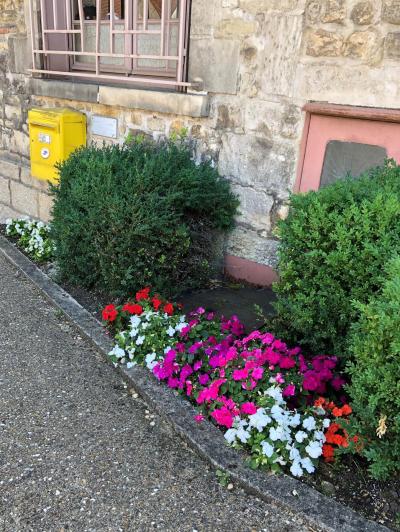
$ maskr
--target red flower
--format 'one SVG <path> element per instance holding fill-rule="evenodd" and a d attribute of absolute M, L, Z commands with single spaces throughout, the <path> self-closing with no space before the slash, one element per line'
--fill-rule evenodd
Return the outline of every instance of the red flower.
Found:
<path fill-rule="evenodd" d="M 123 306 L 122 310 L 129 313 L 129 314 L 136 315 L 141 315 L 143 311 L 143 307 L 141 305 L 137 304 L 132 304 L 128 303 Z"/>
<path fill-rule="evenodd" d="M 152 299 L 153 308 L 154 306 L 155 311 L 158 311 L 161 305 L 162 305 L 162 301 L 156 296 Z"/>
<path fill-rule="evenodd" d="M 345 404 L 342 408 L 342 412 L 344 416 L 347 416 L 351 414 L 352 412 L 352 408 L 347 404 Z"/>
<path fill-rule="evenodd" d="M 116 308 L 113 304 L 110 304 L 103 309 L 102 313 L 102 317 L 104 321 L 112 322 L 115 321 L 118 315 L 118 312 Z"/>
<path fill-rule="evenodd" d="M 334 417 L 342 417 L 343 415 L 343 410 L 340 408 L 335 407 L 334 409 L 333 407 L 332 413 Z"/>
<path fill-rule="evenodd" d="M 330 462 L 332 462 L 334 459 L 334 448 L 330 445 L 324 444 L 323 447 L 323 454 L 325 461 Z"/>
<path fill-rule="evenodd" d="M 149 298 L 150 288 L 151 287 L 146 287 L 136 293 L 136 299 L 137 301 L 146 300 Z"/>
<path fill-rule="evenodd" d="M 171 303 L 167 303 L 164 307 L 164 312 L 170 316 L 174 313 L 174 308 L 172 304 Z"/>

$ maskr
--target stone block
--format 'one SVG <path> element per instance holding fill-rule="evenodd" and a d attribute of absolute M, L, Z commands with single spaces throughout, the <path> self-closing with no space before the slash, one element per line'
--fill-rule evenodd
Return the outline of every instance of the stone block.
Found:
<path fill-rule="evenodd" d="M 30 155 L 30 147 L 29 138 L 27 134 L 22 131 L 14 130 L 9 142 L 9 148 L 10 152 L 16 154 L 24 156 L 28 158 Z"/>
<path fill-rule="evenodd" d="M 400 59 L 400 32 L 392 32 L 387 35 L 385 41 L 385 54 L 387 58 L 394 59 Z"/>
<path fill-rule="evenodd" d="M 321 19 L 322 23 L 343 23 L 346 17 L 346 4 L 345 0 L 326 0 L 324 12 Z"/>
<path fill-rule="evenodd" d="M 20 169 L 19 165 L 11 161 L 8 161 L 0 158 L 0 175 L 14 180 L 19 180 L 20 174 Z"/>
<path fill-rule="evenodd" d="M 351 34 L 345 42 L 343 54 L 347 57 L 358 58 L 366 61 L 370 64 L 376 64 L 382 59 L 382 41 L 376 31 L 358 31 Z"/>
<path fill-rule="evenodd" d="M 152 116 L 147 119 L 147 129 L 153 132 L 159 132 L 164 133 L 166 129 L 166 125 L 165 120 L 156 116 Z"/>
<path fill-rule="evenodd" d="M 295 150 L 292 142 L 266 139 L 255 135 L 237 135 L 229 133 L 222 135 L 222 146 L 219 158 L 219 170 L 221 174 L 228 177 L 236 184 L 243 186 L 252 187 L 270 194 L 280 194 L 290 186 L 295 174 Z"/>
<path fill-rule="evenodd" d="M 279 242 L 271 238 L 262 237 L 259 233 L 239 226 L 229 234 L 227 241 L 227 254 L 235 256 L 242 257 L 255 262 L 276 268 L 278 263 L 277 251 L 278 253 Z"/>
<path fill-rule="evenodd" d="M 343 37 L 339 34 L 321 29 L 310 33 L 308 37 L 306 53 L 310 56 L 317 57 L 338 57 L 341 55 L 343 47 Z"/>
<path fill-rule="evenodd" d="M 309 0 L 306 7 L 306 19 L 307 23 L 312 25 L 320 22 L 322 17 L 323 13 L 324 4 L 322 0 Z"/>
<path fill-rule="evenodd" d="M 215 2 L 209 2 L 209 0 L 197 0 L 192 2 L 191 11 L 191 25 L 190 32 L 191 38 L 190 49 L 191 47 L 193 38 L 211 36 L 213 31 L 215 8 Z M 204 16 L 206 12 L 207 16 Z"/>
<path fill-rule="evenodd" d="M 384 0 L 382 8 L 382 20 L 389 23 L 394 24 L 400 24 L 400 0 Z"/>
<path fill-rule="evenodd" d="M 299 60 L 303 28 L 303 15 L 290 16 L 270 14 L 266 19 L 264 26 L 262 30 L 266 40 L 263 50 L 263 62 L 259 69 L 257 74 L 260 78 L 261 91 L 265 94 L 272 95 L 282 95 L 288 97 L 294 97 L 293 87 Z"/>
<path fill-rule="evenodd" d="M 9 68 L 10 72 L 15 73 L 22 74 L 26 74 L 26 69 L 31 68 L 32 56 L 29 47 L 28 43 L 28 39 L 26 35 L 20 35 L 12 35 L 8 38 L 9 56 Z"/>
<path fill-rule="evenodd" d="M 241 18 L 231 18 L 220 21 L 216 28 L 213 35 L 217 38 L 236 39 L 242 39 L 247 36 L 254 34 L 257 30 L 258 25 L 256 21 L 248 21 Z"/>
<path fill-rule="evenodd" d="M 99 104 L 114 107 L 118 101 L 118 106 L 130 109 L 139 109 L 168 114 L 174 114 L 192 117 L 204 117 L 209 115 L 209 100 L 207 95 L 201 94 L 189 94 L 146 90 L 105 86 L 99 86 Z"/>
<path fill-rule="evenodd" d="M 26 187 L 24 184 L 14 181 L 10 181 L 11 195 L 11 206 L 20 212 L 34 217 L 38 217 L 38 198 L 39 192 L 34 189 Z"/>
<path fill-rule="evenodd" d="M 7 205 L 3 205 L 0 201 L 0 223 L 5 223 L 7 219 L 11 218 L 15 218 L 21 215 L 20 214 L 14 209 Z"/>
<path fill-rule="evenodd" d="M 67 81 L 38 79 L 33 77 L 30 81 L 30 92 L 36 96 L 53 97 L 72 100 L 81 100 L 86 102 L 97 103 L 98 91 L 99 88 L 97 84 L 91 84 Z"/>
<path fill-rule="evenodd" d="M 237 218 L 237 223 L 245 227 L 251 228 L 252 230 L 264 232 L 266 236 L 271 228 L 271 212 L 275 200 L 264 191 L 260 191 L 249 187 L 245 187 L 238 185 L 233 185 L 232 188 L 233 192 L 237 195 L 240 201 L 240 213 Z"/>
<path fill-rule="evenodd" d="M 0 176 L 0 201 L 1 203 L 9 205 L 11 202 L 10 188 L 9 183 L 9 179 L 6 178 L 2 176 Z"/>
<path fill-rule="evenodd" d="M 236 94 L 238 83 L 239 61 L 239 51 L 240 45 L 239 41 L 224 39 L 202 39 L 191 41 L 190 55 L 196 59 L 189 62 L 189 81 L 193 81 L 198 79 L 203 81 L 204 90 L 210 92 L 215 93 Z"/>
<path fill-rule="evenodd" d="M 31 173 L 30 168 L 25 166 L 21 166 L 21 171 L 20 178 L 21 182 L 27 186 L 34 188 L 43 192 L 47 192 L 49 187 L 48 181 L 38 179 L 33 177 L 32 177 Z"/>
<path fill-rule="evenodd" d="M 216 128 L 222 130 L 233 130 L 242 129 L 242 109 L 234 105 L 225 104 L 221 104 L 217 106 L 216 113 Z"/>
<path fill-rule="evenodd" d="M 242 10 L 255 15 L 259 14 L 263 14 L 269 11 L 280 11 L 285 13 L 289 12 L 293 12 L 297 14 L 303 13 L 305 8 L 306 0 L 240 0 L 240 7 Z"/>
<path fill-rule="evenodd" d="M 372 2 L 368 1 L 363 1 L 365 2 L 360 2 L 355 5 L 352 10 L 351 15 L 351 20 L 357 25 L 368 25 L 372 23 L 374 19 L 375 11 Z"/>
<path fill-rule="evenodd" d="M 38 214 L 40 219 L 45 222 L 49 222 L 51 219 L 51 213 L 53 202 L 53 198 L 47 194 L 43 193 L 39 193 L 38 198 Z"/>

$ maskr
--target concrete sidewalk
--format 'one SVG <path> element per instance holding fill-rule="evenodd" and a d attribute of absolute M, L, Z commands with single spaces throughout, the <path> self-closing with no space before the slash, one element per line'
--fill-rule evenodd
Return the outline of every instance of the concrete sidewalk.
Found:
<path fill-rule="evenodd" d="M 133 398 L 115 373 L 102 359 L 55 311 L 28 282 L 19 277 L 0 255 L 0 295 L 2 309 L 0 313 L 0 531 L 135 531 L 159 529 L 165 531 L 303 531 L 308 529 L 299 521 L 239 490 L 229 491 L 219 485 L 213 472 L 158 418 L 150 419 L 140 398 Z"/>

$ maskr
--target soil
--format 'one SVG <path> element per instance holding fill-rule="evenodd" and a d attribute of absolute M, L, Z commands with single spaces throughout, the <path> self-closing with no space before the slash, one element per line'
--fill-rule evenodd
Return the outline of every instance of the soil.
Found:
<path fill-rule="evenodd" d="M 361 458 L 350 456 L 342 456 L 340 463 L 328 464 L 324 463 L 320 465 L 316 474 L 306 477 L 302 481 L 312 486 L 320 492 L 348 506 L 367 518 L 384 525 L 396 531 L 400 531 L 400 475 L 388 481 L 377 481 L 370 478 L 367 471 L 368 463 Z M 229 316 L 236 313 L 249 331 L 264 325 L 255 306 L 260 307 L 264 316 L 272 315 L 274 296 L 272 290 L 224 280 L 216 283 L 212 288 L 182 294 L 179 300 L 184 305 L 184 313 L 201 306 L 210 311 L 215 311 L 220 315 Z M 104 294 L 91 291 L 64 283 L 58 283 L 85 308 L 101 321 L 101 310 L 104 306 L 112 301 Z M 52 274 L 53 266 L 49 264 L 42 264 L 38 266 L 46 273 Z M 4 230 L 0 224 L 0 233 L 4 234 Z"/>

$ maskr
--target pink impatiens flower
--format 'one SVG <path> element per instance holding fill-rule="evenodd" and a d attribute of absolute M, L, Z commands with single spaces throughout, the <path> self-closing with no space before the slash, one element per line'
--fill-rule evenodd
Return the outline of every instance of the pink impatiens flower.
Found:
<path fill-rule="evenodd" d="M 194 417 L 194 418 L 197 423 L 201 423 L 205 419 L 203 414 L 199 414 Z"/>
<path fill-rule="evenodd" d="M 247 369 L 243 369 L 239 370 L 234 370 L 232 376 L 233 380 L 238 381 L 247 379 L 249 373 Z"/>
<path fill-rule="evenodd" d="M 246 402 L 248 403 L 243 403 L 241 406 L 241 412 L 244 414 L 248 415 L 252 415 L 256 413 L 257 412 L 257 408 L 255 404 L 252 402 Z"/>
<path fill-rule="evenodd" d="M 233 419 L 234 419 L 232 414 L 227 407 L 223 407 L 215 410 L 210 414 L 213 418 L 219 425 L 227 427 L 228 429 L 232 427 L 233 425 Z"/>
<path fill-rule="evenodd" d="M 284 388 L 283 393 L 282 392 L 283 397 L 290 397 L 295 396 L 296 390 L 296 388 L 294 384 L 290 384 Z"/>

